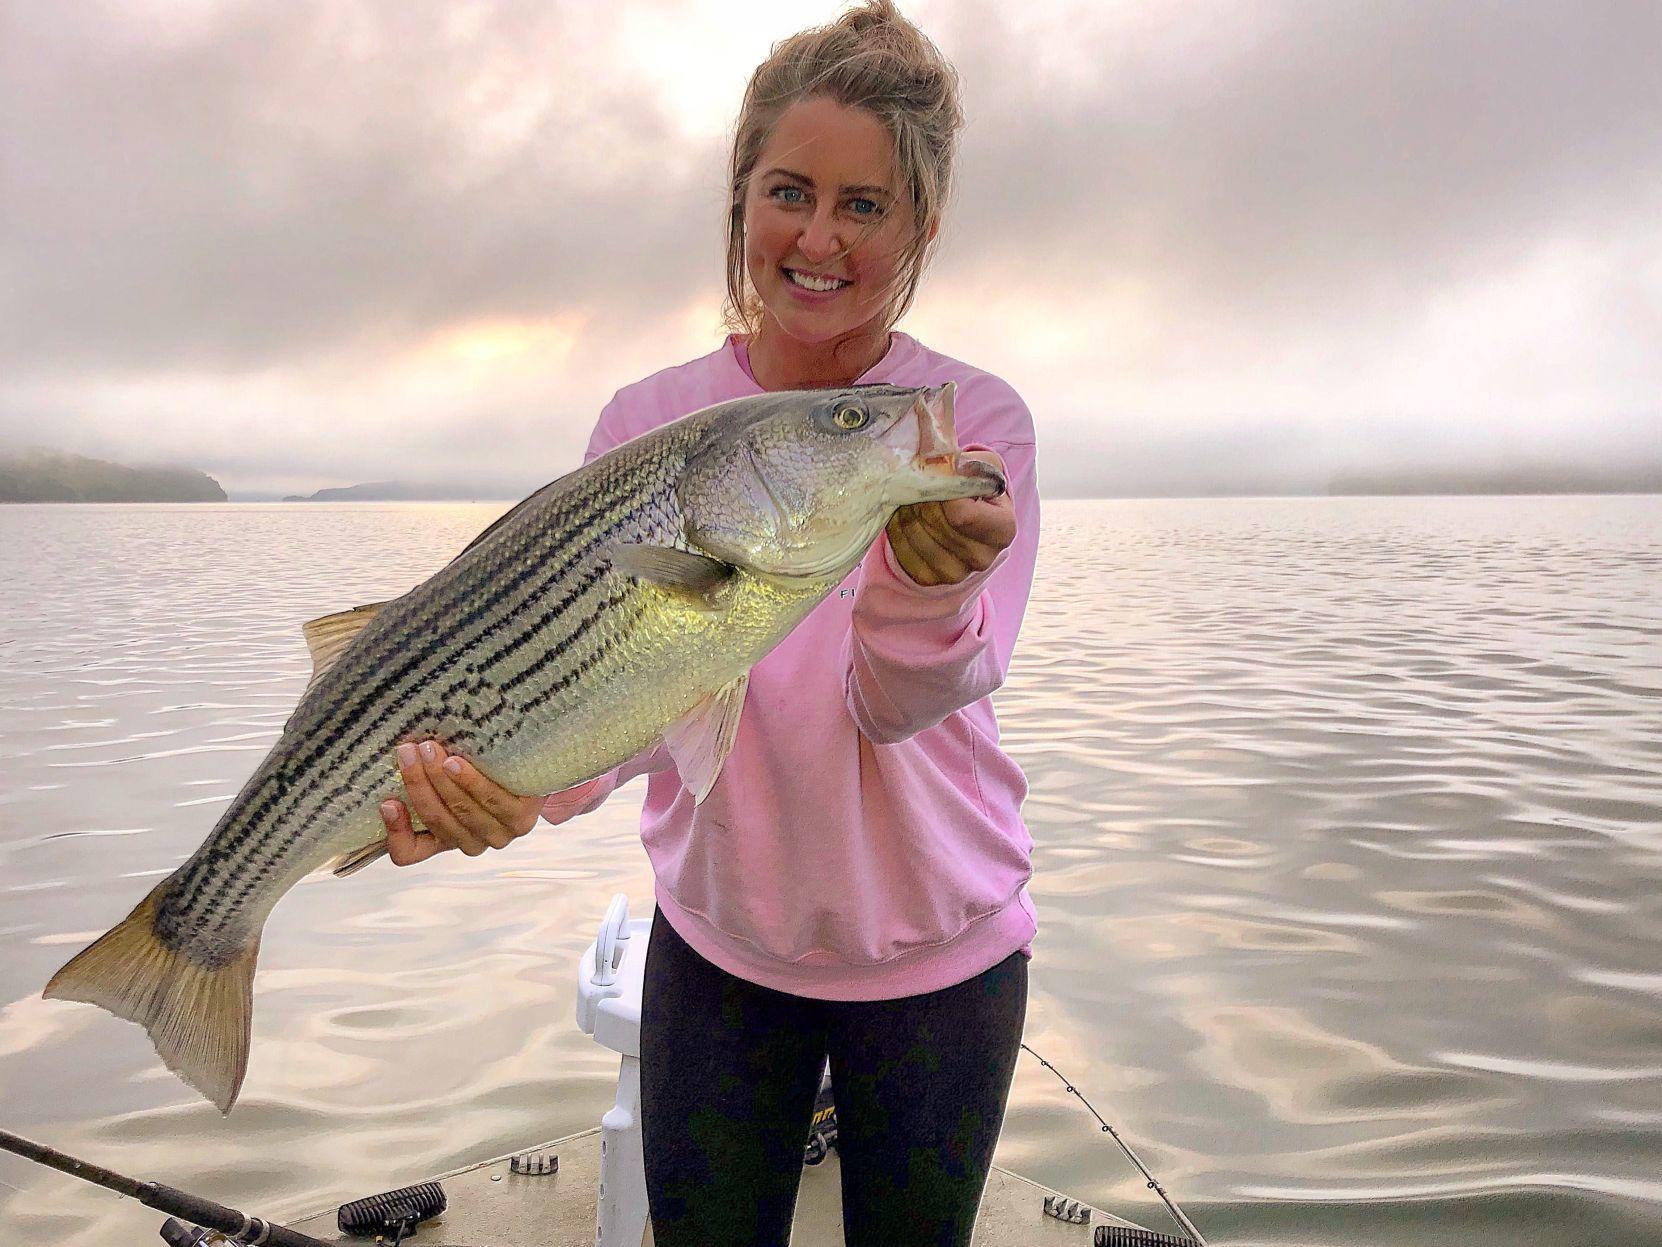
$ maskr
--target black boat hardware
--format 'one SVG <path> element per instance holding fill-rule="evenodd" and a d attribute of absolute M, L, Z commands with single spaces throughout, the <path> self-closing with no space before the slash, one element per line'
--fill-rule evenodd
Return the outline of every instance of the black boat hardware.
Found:
<path fill-rule="evenodd" d="M 447 1199 L 439 1183 L 431 1181 L 348 1202 L 337 1209 L 337 1225 L 342 1233 L 356 1237 L 375 1236 L 377 1244 L 386 1243 L 396 1247 L 406 1238 L 414 1235 L 418 1225 L 446 1211 Z"/>

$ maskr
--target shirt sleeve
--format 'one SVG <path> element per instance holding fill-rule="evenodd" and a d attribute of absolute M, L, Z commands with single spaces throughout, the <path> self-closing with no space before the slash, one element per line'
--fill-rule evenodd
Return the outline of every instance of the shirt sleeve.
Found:
<path fill-rule="evenodd" d="M 990 449 L 1003 458 L 1008 492 L 1016 511 L 1017 531 L 1014 541 L 987 568 L 952 586 L 920 586 L 898 565 L 885 533 L 880 536 L 863 561 L 843 654 L 846 706 L 862 734 L 876 744 L 898 744 L 990 694 L 1003 683 L 1032 585 L 1039 535 L 1039 509 L 1030 416 L 1014 392 L 1005 387 L 995 400 L 1017 408 L 993 426 L 1026 432 L 1027 439 L 968 441 L 962 449 Z"/>

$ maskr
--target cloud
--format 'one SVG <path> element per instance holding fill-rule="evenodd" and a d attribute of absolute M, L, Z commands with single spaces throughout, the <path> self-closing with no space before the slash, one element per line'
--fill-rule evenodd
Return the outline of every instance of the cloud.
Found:
<path fill-rule="evenodd" d="M 718 341 L 725 131 L 749 70 L 774 40 L 835 10 L 830 6 L 296 1 L 292 3 L 11 5 L 0 20 L 0 437 L 144 459 L 185 459 L 237 483 L 330 484 L 398 472 L 534 478 L 572 466 L 600 404 L 620 385 Z M 1277 4 L 1247 5 L 919 3 L 910 10 L 960 67 L 970 121 L 945 243 L 909 326 L 936 346 L 1010 377 L 1039 416 L 1047 489 L 1067 493 L 1278 470 L 1287 479 L 1398 459 L 1523 455 L 1616 459 L 1657 443 L 1662 323 L 1662 79 L 1653 72 L 1662 8 L 1628 3 Z"/>
<path fill-rule="evenodd" d="M 89 366 L 148 371 L 179 367 L 247 369 L 308 357 L 379 351 L 460 320 L 545 314 L 618 297 L 619 222 L 626 223 L 630 251 L 653 257 L 652 280 L 661 291 L 684 280 L 696 262 L 681 242 L 685 196 L 656 194 L 666 181 L 680 190 L 720 157 L 707 141 L 687 145 L 638 84 L 583 72 L 599 39 L 576 6 L 506 6 L 477 21 L 477 11 L 434 3 L 378 6 L 252 4 L 204 13 L 189 28 L 155 29 L 167 16 L 40 6 L 27 10 L 6 72 L 16 96 L 6 162 L 16 173 L 4 313 L 19 331 L 7 336 L 8 367 L 44 372 Z"/>

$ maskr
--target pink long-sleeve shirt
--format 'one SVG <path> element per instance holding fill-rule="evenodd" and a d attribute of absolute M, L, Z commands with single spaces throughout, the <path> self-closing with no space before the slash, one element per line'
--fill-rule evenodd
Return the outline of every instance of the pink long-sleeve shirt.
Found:
<path fill-rule="evenodd" d="M 656 903 L 673 928 L 708 961 L 746 980 L 793 994 L 831 1000 L 883 1000 L 956 985 L 1030 945 L 1037 923 L 1028 892 L 1031 840 L 1020 814 L 1026 778 L 1002 749 L 990 695 L 1004 679 L 1031 587 L 1039 529 L 1032 420 L 1024 404 L 1006 382 L 894 333 L 887 354 L 859 381 L 923 387 L 956 380 L 956 425 L 960 447 L 994 450 L 1003 460 L 1018 524 L 1016 539 L 988 569 L 952 586 L 919 586 L 899 567 L 884 535 L 847 579 L 753 669 L 732 752 L 707 800 L 696 807 L 662 746 L 605 775 L 548 798 L 543 815 L 554 824 L 594 808 L 630 777 L 649 775 L 640 831 L 656 877 Z M 731 338 L 719 350 L 619 390 L 600 416 L 586 459 L 707 405 L 764 392 L 749 373 L 743 339 Z"/>

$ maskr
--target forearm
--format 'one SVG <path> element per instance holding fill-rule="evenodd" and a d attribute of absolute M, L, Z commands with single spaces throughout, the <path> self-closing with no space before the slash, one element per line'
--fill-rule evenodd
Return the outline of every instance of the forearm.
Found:
<path fill-rule="evenodd" d="M 847 709 L 862 733 L 875 743 L 888 744 L 904 740 L 992 693 L 1002 684 L 1029 593 L 1038 538 L 1038 506 L 1033 484 L 1032 446 L 997 447 L 1006 459 L 1010 495 L 1018 517 L 1015 538 L 988 567 L 952 584 L 921 585 L 906 574 L 886 536 L 881 535 L 865 559 L 842 656 Z"/>

